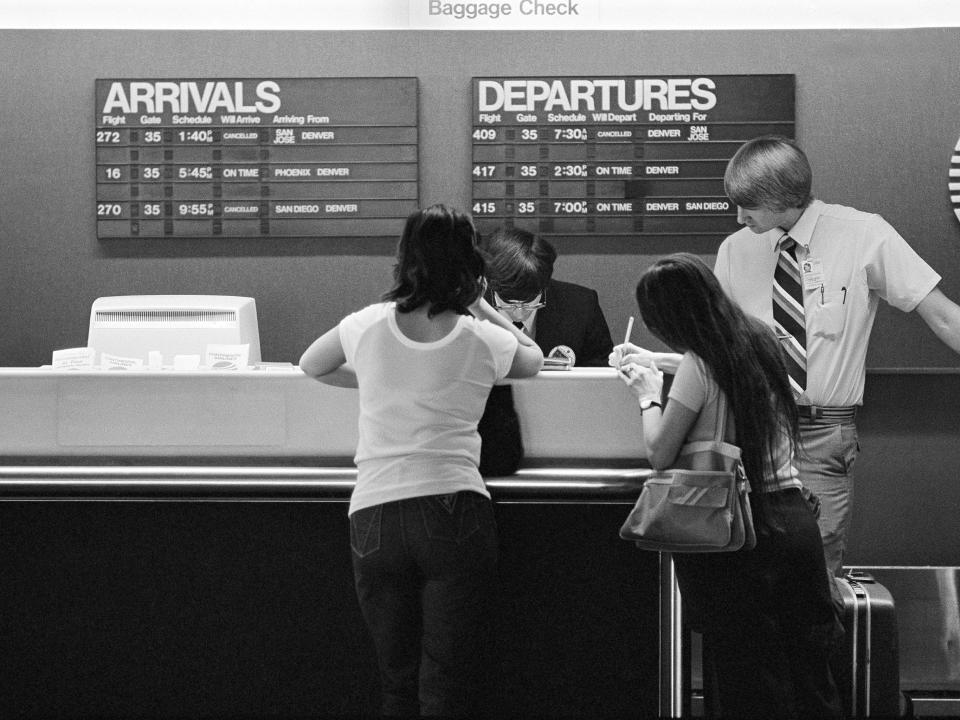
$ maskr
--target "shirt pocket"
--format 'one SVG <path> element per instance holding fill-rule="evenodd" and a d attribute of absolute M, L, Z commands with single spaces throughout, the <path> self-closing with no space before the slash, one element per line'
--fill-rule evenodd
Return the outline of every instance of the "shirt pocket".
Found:
<path fill-rule="evenodd" d="M 814 304 L 808 325 L 813 331 L 813 336 L 835 341 L 839 338 L 842 333 L 845 324 L 846 308 L 846 291 L 841 291 L 823 293 L 821 299 Z"/>

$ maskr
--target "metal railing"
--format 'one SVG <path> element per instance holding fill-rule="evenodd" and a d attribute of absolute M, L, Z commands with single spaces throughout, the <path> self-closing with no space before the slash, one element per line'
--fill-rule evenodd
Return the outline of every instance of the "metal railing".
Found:
<path fill-rule="evenodd" d="M 172 465 L 21 465 L 0 467 L 0 501 L 265 501 L 347 502 L 356 482 L 356 468 L 347 467 L 221 466 Z M 504 503 L 574 503 L 633 504 L 650 469 L 641 468 L 614 469 L 572 467 L 520 469 L 515 475 L 485 479 L 494 501 Z"/>

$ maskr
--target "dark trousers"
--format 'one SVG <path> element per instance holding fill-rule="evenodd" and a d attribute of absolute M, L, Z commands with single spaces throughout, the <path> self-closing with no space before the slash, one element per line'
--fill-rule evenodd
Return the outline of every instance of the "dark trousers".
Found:
<path fill-rule="evenodd" d="M 709 717 L 797 719 L 842 717 L 839 700 L 828 661 L 843 634 L 831 598 L 819 530 L 812 511 L 798 489 L 751 496 L 758 539 L 754 550 L 731 553 L 674 555 L 681 596 L 694 628 L 703 633 L 703 661 L 705 708 Z"/>
<path fill-rule="evenodd" d="M 355 584 L 360 607 L 376 647 L 382 688 L 382 713 L 386 716 L 473 716 L 478 713 L 483 651 L 490 644 L 486 641 L 491 593 L 495 584 L 498 549 L 496 528 L 491 500 L 473 491 L 421 497 L 366 508 L 353 513 L 350 518 Z"/>

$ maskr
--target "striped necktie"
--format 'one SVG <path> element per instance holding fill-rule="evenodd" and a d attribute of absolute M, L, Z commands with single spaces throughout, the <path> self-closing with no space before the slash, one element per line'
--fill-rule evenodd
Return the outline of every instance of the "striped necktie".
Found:
<path fill-rule="evenodd" d="M 783 348 L 791 386 L 796 397 L 802 394 L 806 387 L 806 339 L 802 284 L 801 276 L 796 254 L 796 241 L 785 233 L 779 243 L 779 256 L 774 275 L 773 292 L 773 317 L 777 334 Z"/>

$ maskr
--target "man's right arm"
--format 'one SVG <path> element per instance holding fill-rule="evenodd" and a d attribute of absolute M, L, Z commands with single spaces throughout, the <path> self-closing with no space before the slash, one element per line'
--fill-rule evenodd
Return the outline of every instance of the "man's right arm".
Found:
<path fill-rule="evenodd" d="M 946 296 L 939 288 L 934 288 L 916 307 L 917 312 L 941 341 L 955 352 L 960 354 L 960 307 Z"/>

